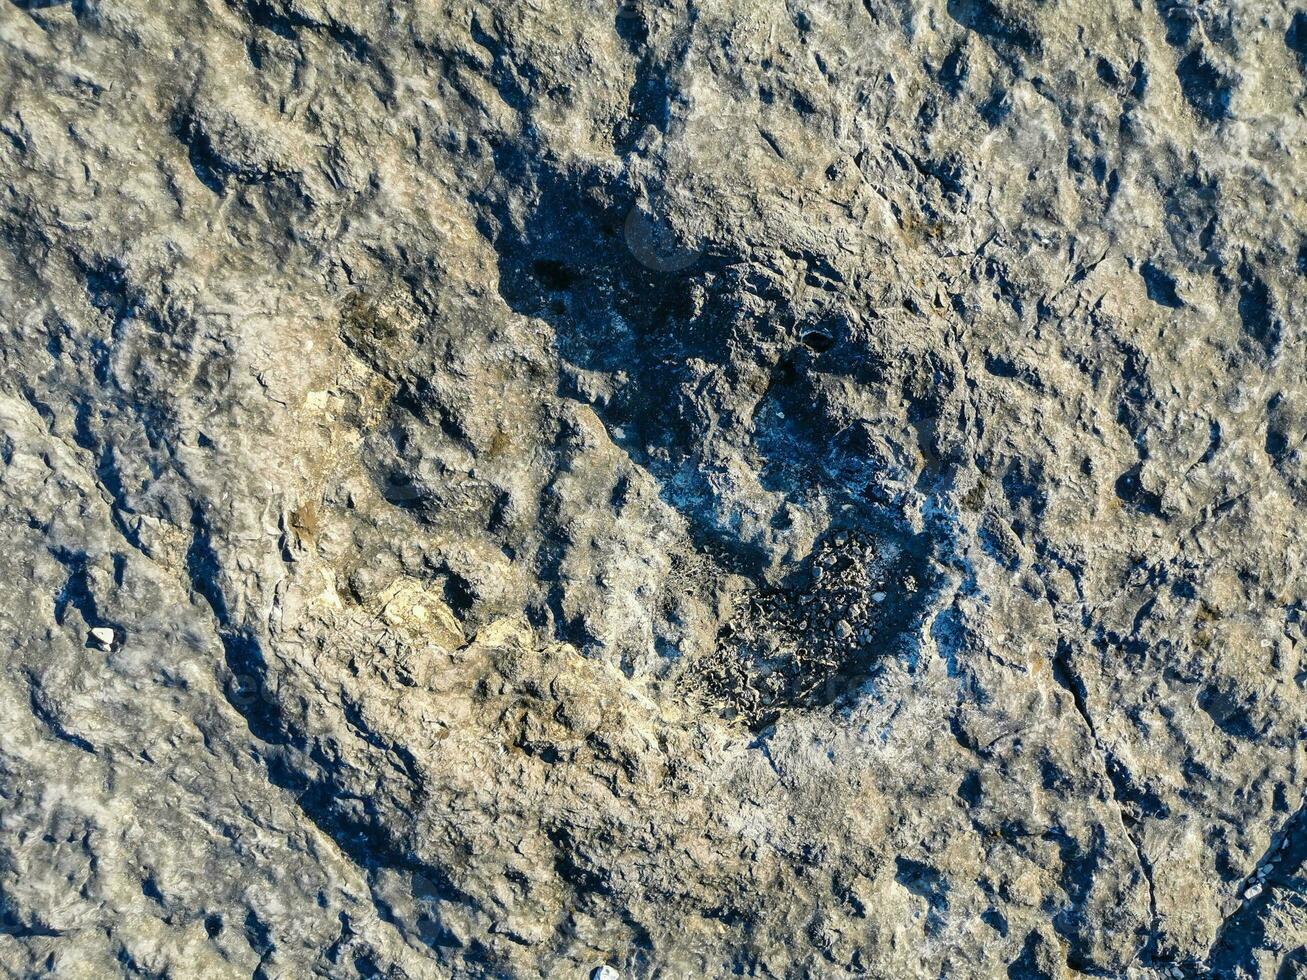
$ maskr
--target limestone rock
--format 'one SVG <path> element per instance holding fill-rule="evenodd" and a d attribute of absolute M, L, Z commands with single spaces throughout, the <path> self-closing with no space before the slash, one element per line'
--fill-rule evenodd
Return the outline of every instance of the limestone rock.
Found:
<path fill-rule="evenodd" d="M 11 977 L 586 977 L 603 964 L 623 977 L 1294 977 L 1307 963 L 1306 751 L 1307 347 L 1307 13 L 1275 0 L 1175 2 L 619 0 L 28 2 L 0 6 L 0 582 L 7 657 L 0 690 L 0 975 Z"/>

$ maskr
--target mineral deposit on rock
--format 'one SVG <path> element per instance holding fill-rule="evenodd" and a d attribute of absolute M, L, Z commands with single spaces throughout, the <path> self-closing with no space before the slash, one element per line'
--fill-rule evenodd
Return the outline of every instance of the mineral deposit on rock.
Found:
<path fill-rule="evenodd" d="M 1059 978 L 1291 978 L 1307 976 L 1307 625 L 1307 11 L 1295 0 L 178 0 L 0 0 L 0 633 L 0 976 L 15 978 Z"/>

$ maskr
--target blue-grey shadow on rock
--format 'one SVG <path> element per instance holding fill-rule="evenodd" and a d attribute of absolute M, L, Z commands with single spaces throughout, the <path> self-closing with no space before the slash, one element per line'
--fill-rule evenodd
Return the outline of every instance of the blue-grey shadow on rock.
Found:
<path fill-rule="evenodd" d="M 917 627 L 934 588 L 931 536 L 912 532 L 876 479 L 886 460 L 876 458 L 876 436 L 863 425 L 833 432 L 820 379 L 841 375 L 860 383 L 874 383 L 882 366 L 852 341 L 852 325 L 837 311 L 798 309 L 778 276 L 769 275 L 764 263 L 725 247 L 682 241 L 658 212 L 658 193 L 640 195 L 619 177 L 533 167 L 513 184 L 533 187 L 532 206 L 523 213 L 500 208 L 483 229 L 497 247 L 501 296 L 514 311 L 551 324 L 562 364 L 562 395 L 590 403 L 622 449 L 655 478 L 664 500 L 686 518 L 694 546 L 721 570 L 746 576 L 758 585 L 745 599 L 777 624 L 777 636 L 732 636 L 726 623 L 718 640 L 740 671 L 714 685 L 725 700 L 743 696 L 752 706 L 740 711 L 754 726 L 767 724 L 783 707 L 825 705 L 861 685 L 875 662 Z M 752 417 L 737 423 L 732 436 L 747 442 L 763 486 L 798 507 L 821 498 L 836 516 L 825 537 L 855 535 L 878 542 L 878 551 L 897 556 L 877 606 L 875 638 L 846 642 L 837 656 L 819 630 L 846 630 L 856 590 L 826 595 L 810 557 L 774 568 L 776 555 L 717 516 L 710 475 L 702 470 L 705 417 L 700 390 L 705 363 L 731 387 L 756 382 L 761 366 L 768 380 Z M 597 377 L 623 379 L 597 395 L 577 380 Z M 725 419 L 733 406 L 714 403 L 708 411 Z M 882 585 L 866 581 L 863 598 Z M 769 690 L 754 687 L 777 674 Z"/>

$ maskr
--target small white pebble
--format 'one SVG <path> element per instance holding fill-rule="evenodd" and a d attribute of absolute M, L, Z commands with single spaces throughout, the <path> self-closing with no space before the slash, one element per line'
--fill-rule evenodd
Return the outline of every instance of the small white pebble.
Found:
<path fill-rule="evenodd" d="M 878 591 L 872 594 L 873 601 L 878 604 L 884 602 L 886 598 L 886 592 Z"/>
<path fill-rule="evenodd" d="M 590 980 L 620 980 L 620 974 L 613 968 L 605 964 L 595 968 L 590 975 Z"/>
<path fill-rule="evenodd" d="M 1254 885 L 1245 891 L 1244 896 L 1244 900 L 1251 900 L 1256 898 L 1261 894 L 1263 889 L 1261 884 L 1259 883 Z"/>
<path fill-rule="evenodd" d="M 115 641 L 115 633 L 113 629 L 108 627 L 96 627 L 91 629 L 89 633 L 90 639 L 103 649 L 107 650 L 111 649 Z"/>

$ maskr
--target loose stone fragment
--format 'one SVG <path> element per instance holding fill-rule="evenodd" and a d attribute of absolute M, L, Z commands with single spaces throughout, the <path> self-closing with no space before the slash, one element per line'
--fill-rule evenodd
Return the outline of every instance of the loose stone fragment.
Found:
<path fill-rule="evenodd" d="M 94 627 L 89 632 L 89 640 L 108 652 L 113 646 L 116 638 L 115 631 L 109 627 Z"/>
<path fill-rule="evenodd" d="M 692 668 L 712 700 L 744 717 L 752 727 L 766 727 L 788 708 L 809 709 L 827 704 L 857 687 L 876 659 L 889 650 L 890 634 L 883 635 L 867 589 L 881 587 L 889 575 L 900 578 L 904 564 L 915 559 L 892 546 L 878 548 L 868 530 L 839 530 L 818 543 L 806 564 L 776 586 L 757 587 L 738 599 L 732 616 L 720 629 L 717 649 Z"/>

